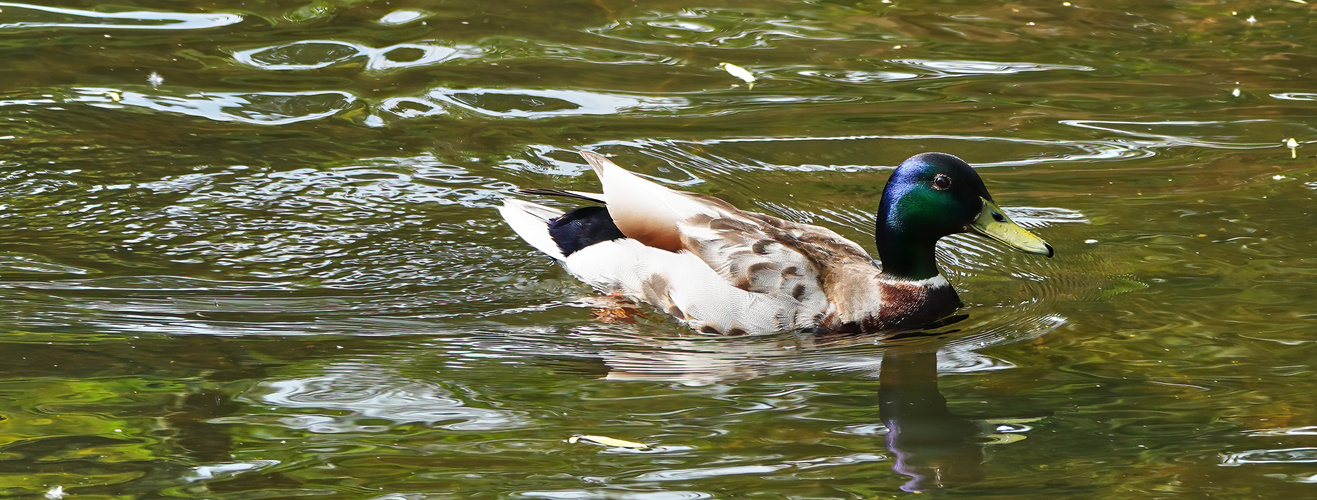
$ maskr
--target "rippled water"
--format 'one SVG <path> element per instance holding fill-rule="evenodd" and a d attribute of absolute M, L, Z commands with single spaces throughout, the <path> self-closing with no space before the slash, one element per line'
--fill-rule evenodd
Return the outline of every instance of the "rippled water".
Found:
<path fill-rule="evenodd" d="M 10 313 L 1 317 L 0 496 L 67 498 L 873 498 L 942 491 L 977 497 L 1308 497 L 1317 491 L 1317 402 L 1313 386 L 1317 279 L 1314 56 L 1316 7 L 1297 1 L 1184 2 L 656 1 L 520 2 L 177 2 L 0 2 L 0 294 Z M 635 324 L 602 322 L 592 313 L 592 292 L 512 235 L 492 208 L 515 187 L 594 188 L 578 149 L 596 150 L 663 182 L 796 220 L 824 225 L 871 246 L 872 213 L 891 167 L 916 151 L 945 150 L 977 164 L 998 201 L 1057 248 L 1054 260 L 1010 252 L 977 238 L 951 237 L 939 251 L 966 305 L 958 321 L 909 338 L 706 337 L 642 307 Z M 719 68 L 725 61 L 757 75 L 753 88 Z M 601 436 L 647 444 L 631 447 L 572 436 Z"/>

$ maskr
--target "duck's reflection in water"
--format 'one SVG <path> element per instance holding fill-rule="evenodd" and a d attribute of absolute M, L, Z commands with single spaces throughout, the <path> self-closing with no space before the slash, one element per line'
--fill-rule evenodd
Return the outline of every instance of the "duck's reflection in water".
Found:
<path fill-rule="evenodd" d="M 1003 335 L 998 332 L 953 336 L 945 333 L 941 335 L 919 335 L 895 340 L 882 338 L 764 338 L 733 341 L 716 339 L 665 341 L 662 350 L 652 343 L 646 352 L 620 351 L 602 353 L 611 380 L 670 380 L 698 386 L 806 370 L 861 373 L 865 378 L 878 374 L 878 417 L 886 428 L 885 445 L 894 458 L 893 470 L 910 478 L 900 489 L 914 493 L 968 485 L 985 479 L 984 463 L 986 445 L 1009 443 L 1023 439 L 1028 427 L 1021 424 L 1038 420 L 1038 416 L 1011 416 L 1007 418 L 973 419 L 951 413 L 938 385 L 938 373 L 981 373 L 1010 368 L 1010 364 L 974 351 L 981 347 L 1036 335 Z M 1049 329 L 1039 329 L 1031 333 L 1040 334 Z"/>
<path fill-rule="evenodd" d="M 888 430 L 885 439 L 887 448 L 895 455 L 894 470 L 911 478 L 901 489 L 913 492 L 970 484 L 985 478 L 982 469 L 984 439 L 977 424 L 970 420 L 950 412 L 937 384 L 937 351 L 899 346 L 886 351 L 880 368 L 879 415 Z"/>

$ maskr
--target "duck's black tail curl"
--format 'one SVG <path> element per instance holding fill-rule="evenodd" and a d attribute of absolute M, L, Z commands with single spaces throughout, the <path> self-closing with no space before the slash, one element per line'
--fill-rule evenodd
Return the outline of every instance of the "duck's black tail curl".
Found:
<path fill-rule="evenodd" d="M 550 221 L 548 229 L 550 235 L 553 240 L 566 256 L 594 244 L 619 239 L 626 237 L 614 223 L 606 207 L 600 206 L 590 206 L 576 209 Z"/>

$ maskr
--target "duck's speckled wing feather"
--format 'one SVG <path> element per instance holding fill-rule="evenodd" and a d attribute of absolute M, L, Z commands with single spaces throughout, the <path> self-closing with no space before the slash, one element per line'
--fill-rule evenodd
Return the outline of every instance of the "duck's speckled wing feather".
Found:
<path fill-rule="evenodd" d="M 820 322 L 839 322 L 860 321 L 882 308 L 882 297 L 875 285 L 880 269 L 860 246 L 828 229 L 807 224 L 797 223 L 758 213 L 738 211 L 725 218 L 694 217 L 679 226 L 683 236 L 684 248 L 700 257 L 717 273 L 734 286 L 753 292 L 792 298 L 801 303 L 802 310 L 814 311 Z"/>

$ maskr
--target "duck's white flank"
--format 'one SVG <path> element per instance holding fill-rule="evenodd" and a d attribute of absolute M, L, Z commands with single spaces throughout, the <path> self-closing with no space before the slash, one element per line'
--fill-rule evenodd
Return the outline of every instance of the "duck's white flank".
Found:
<path fill-rule="evenodd" d="M 802 311 L 800 302 L 787 297 L 751 292 L 734 286 L 712 269 L 707 263 L 688 251 L 673 252 L 645 245 L 634 239 L 627 238 L 594 244 L 570 255 L 563 261 L 567 270 L 580 279 L 601 291 L 639 299 L 654 305 L 698 330 L 735 334 L 740 333 L 781 331 L 811 326 L 816 322 L 818 311 Z"/>

